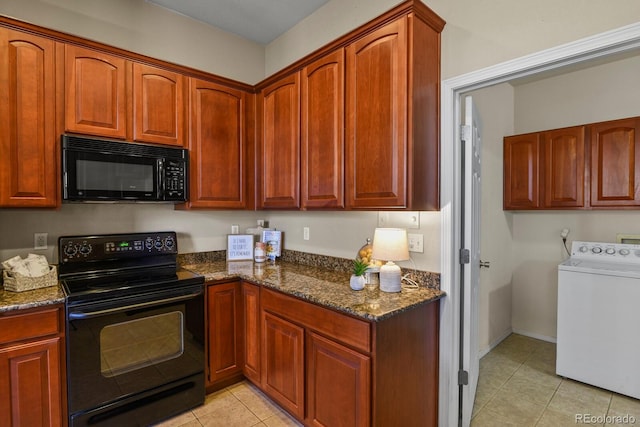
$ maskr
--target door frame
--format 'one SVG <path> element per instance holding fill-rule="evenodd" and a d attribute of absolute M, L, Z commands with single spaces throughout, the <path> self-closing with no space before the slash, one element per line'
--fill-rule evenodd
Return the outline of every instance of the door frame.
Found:
<path fill-rule="evenodd" d="M 441 82 L 441 187 L 440 191 L 441 221 L 441 288 L 448 295 L 441 300 L 440 323 L 439 388 L 439 427 L 458 426 L 458 373 L 460 321 L 460 295 L 457 288 L 460 278 L 459 250 L 461 213 L 460 208 L 461 170 L 460 166 L 461 152 L 459 144 L 460 135 L 462 95 L 472 91 L 521 78 L 576 65 L 584 64 L 594 60 L 637 51 L 640 55 L 640 22 L 545 50 L 446 80 Z"/>

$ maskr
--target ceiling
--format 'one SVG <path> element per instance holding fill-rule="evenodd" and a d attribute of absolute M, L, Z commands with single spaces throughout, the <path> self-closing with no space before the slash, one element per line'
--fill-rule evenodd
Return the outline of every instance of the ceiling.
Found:
<path fill-rule="evenodd" d="M 326 3 L 329 0 L 146 0 L 149 2 L 238 35 L 261 44 L 269 43 Z"/>

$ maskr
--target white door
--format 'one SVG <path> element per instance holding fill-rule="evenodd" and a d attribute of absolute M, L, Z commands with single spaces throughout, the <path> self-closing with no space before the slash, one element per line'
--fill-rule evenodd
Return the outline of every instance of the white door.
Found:
<path fill-rule="evenodd" d="M 469 263 L 463 264 L 461 274 L 461 358 L 461 371 L 460 379 L 462 390 L 461 412 L 462 426 L 469 426 L 474 403 L 479 371 L 478 342 L 478 296 L 480 261 L 480 188 L 481 177 L 480 173 L 481 165 L 481 123 L 471 96 L 466 96 L 465 101 L 465 118 L 462 131 L 463 157 L 463 180 L 462 199 L 463 203 L 462 214 L 462 230 L 461 239 L 463 247 L 468 250 Z"/>

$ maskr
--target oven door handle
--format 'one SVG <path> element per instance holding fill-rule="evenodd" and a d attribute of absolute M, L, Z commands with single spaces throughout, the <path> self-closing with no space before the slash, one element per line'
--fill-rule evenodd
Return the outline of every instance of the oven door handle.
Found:
<path fill-rule="evenodd" d="M 194 293 L 173 297 L 140 303 L 119 307 L 101 310 L 83 312 L 85 311 L 69 312 L 68 315 L 69 320 L 76 320 L 89 319 L 102 316 L 131 310 L 148 308 L 149 307 L 178 302 L 192 299 L 200 295 L 203 292 L 199 291 Z"/>

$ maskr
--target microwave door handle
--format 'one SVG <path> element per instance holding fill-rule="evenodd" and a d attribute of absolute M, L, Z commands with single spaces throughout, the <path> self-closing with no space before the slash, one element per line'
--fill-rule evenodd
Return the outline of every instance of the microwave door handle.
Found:
<path fill-rule="evenodd" d="M 134 304 L 107 309 L 92 311 L 79 311 L 75 312 L 71 311 L 67 314 L 70 320 L 78 320 L 94 318 L 110 314 L 113 314 L 136 309 L 140 309 L 171 303 L 189 300 L 198 296 L 203 292 L 198 291 L 190 294 L 175 297 L 171 297 L 163 299 Z"/>
<path fill-rule="evenodd" d="M 157 175 L 156 179 L 157 185 L 157 200 L 165 200 L 165 190 L 164 186 L 165 182 L 164 175 L 165 177 L 165 170 L 164 159 L 157 159 Z"/>

